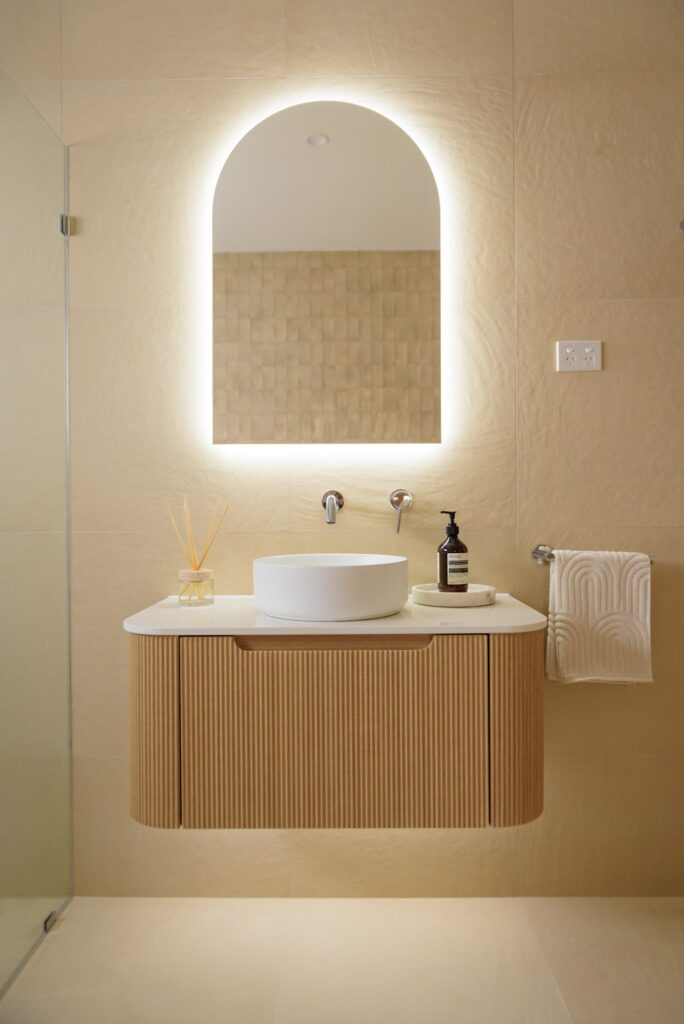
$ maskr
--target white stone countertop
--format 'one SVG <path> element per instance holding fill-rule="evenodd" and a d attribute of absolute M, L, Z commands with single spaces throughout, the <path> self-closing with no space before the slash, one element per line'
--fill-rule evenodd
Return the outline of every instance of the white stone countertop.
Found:
<path fill-rule="evenodd" d="M 325 622 L 280 619 L 268 616 L 258 610 L 253 596 L 243 595 L 216 596 L 214 604 L 197 607 L 180 606 L 177 596 L 171 596 L 127 618 L 123 624 L 125 630 L 135 634 L 168 636 L 235 635 L 348 635 L 514 633 L 540 630 L 546 627 L 546 616 L 505 593 L 496 594 L 496 602 L 489 606 L 451 609 L 417 605 L 411 599 L 399 613 L 383 618 L 349 621 Z"/>

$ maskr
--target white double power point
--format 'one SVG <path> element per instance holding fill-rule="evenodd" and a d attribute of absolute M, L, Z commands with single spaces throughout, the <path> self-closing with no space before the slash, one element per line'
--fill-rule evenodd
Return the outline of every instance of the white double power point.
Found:
<path fill-rule="evenodd" d="M 602 341 L 556 341 L 556 372 L 598 371 L 602 369 Z"/>

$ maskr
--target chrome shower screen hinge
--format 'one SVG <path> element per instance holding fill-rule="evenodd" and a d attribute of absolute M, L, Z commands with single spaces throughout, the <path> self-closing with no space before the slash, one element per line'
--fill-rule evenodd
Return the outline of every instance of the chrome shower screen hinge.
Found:
<path fill-rule="evenodd" d="M 43 923 L 43 928 L 45 933 L 49 932 L 57 921 L 57 911 L 52 911 L 46 918 Z"/>
<path fill-rule="evenodd" d="M 60 216 L 60 231 L 63 236 L 68 237 L 72 235 L 74 225 L 72 217 L 67 214 L 63 213 Z"/>

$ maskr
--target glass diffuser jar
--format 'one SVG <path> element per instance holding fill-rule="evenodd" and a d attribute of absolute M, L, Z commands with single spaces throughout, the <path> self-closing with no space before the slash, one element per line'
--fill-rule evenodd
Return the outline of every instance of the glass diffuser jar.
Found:
<path fill-rule="evenodd" d="M 199 606 L 214 603 L 214 571 L 209 569 L 189 570 L 178 570 L 178 596 L 180 604 Z"/>

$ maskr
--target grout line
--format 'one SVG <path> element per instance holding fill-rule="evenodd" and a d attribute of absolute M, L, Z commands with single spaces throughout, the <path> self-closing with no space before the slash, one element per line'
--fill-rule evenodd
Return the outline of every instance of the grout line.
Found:
<path fill-rule="evenodd" d="M 575 1019 L 571 1013 L 566 1001 L 558 980 L 548 957 L 543 943 L 535 927 L 527 906 L 527 899 L 519 896 L 518 900 L 528 925 L 529 929 L 546 965 L 549 974 L 551 978 L 559 1000 L 567 1016 L 567 1024 L 574 1024 Z"/>

